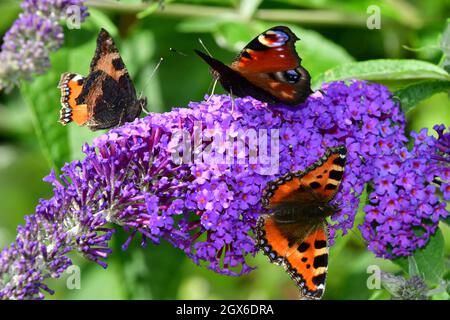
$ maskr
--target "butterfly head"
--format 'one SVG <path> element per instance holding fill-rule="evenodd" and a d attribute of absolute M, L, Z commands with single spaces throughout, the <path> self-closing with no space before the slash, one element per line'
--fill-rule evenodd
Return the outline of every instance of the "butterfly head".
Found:
<path fill-rule="evenodd" d="M 127 121 L 132 121 L 139 116 L 143 109 L 146 109 L 147 103 L 147 99 L 148 98 L 144 97 L 135 101 L 137 102 L 132 106 L 130 106 L 127 110 Z"/>

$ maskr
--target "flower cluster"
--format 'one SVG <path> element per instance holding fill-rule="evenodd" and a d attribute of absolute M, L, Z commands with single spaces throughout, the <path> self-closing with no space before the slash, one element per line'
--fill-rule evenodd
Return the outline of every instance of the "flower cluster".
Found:
<path fill-rule="evenodd" d="M 35 212 L 18 231 L 16 242 L 2 252 L 0 258 L 0 298 L 39 298 L 47 288 L 41 283 L 44 278 L 58 276 L 70 263 L 66 253 L 76 251 L 105 267 L 104 260 L 110 252 L 108 241 L 112 235 L 111 223 L 123 227 L 130 235 L 123 248 L 139 235 L 143 246 L 149 241 L 156 243 L 164 239 L 181 249 L 195 262 L 223 274 L 238 275 L 252 271 L 245 258 L 256 253 L 253 234 L 257 218 L 268 211 L 261 206 L 261 197 L 267 182 L 291 171 L 304 169 L 322 156 L 328 147 L 347 145 L 347 163 L 341 188 L 334 201 L 340 209 L 331 219 L 330 234 L 332 239 L 340 229 L 344 235 L 353 226 L 361 194 L 369 184 L 371 205 L 366 206 L 367 215 L 362 230 L 371 250 L 378 255 L 408 255 L 416 248 L 424 245 L 440 219 L 448 214 L 436 195 L 438 190 L 433 186 L 434 177 L 449 177 L 436 157 L 444 157 L 438 146 L 446 146 L 448 135 L 440 131 L 441 139 L 424 138 L 424 132 L 418 133 L 413 151 L 406 150 L 405 118 L 386 87 L 361 81 L 328 83 L 298 108 L 271 106 L 248 97 L 232 100 L 227 96 L 215 95 L 200 103 L 191 103 L 188 108 L 178 108 L 163 114 L 153 114 L 106 133 L 84 147 L 85 159 L 66 164 L 59 179 L 53 173 L 45 179 L 54 185 L 54 197 L 41 201 Z M 420 238 L 420 240 L 400 240 L 386 236 L 394 232 Z M 418 224 L 428 226 L 425 233 L 418 235 L 408 234 Z M 419 216 L 410 218 L 412 213 L 403 214 L 404 208 L 421 208 Z M 389 214 L 404 220 L 398 225 L 391 225 Z M 378 207 L 384 220 L 371 219 Z M 433 166 L 434 173 L 428 170 Z"/>
<path fill-rule="evenodd" d="M 364 238 L 369 242 L 369 248 L 379 256 L 390 259 L 400 256 L 406 256 L 416 249 L 422 247 L 427 243 L 430 236 L 435 233 L 440 219 L 447 217 L 446 203 L 439 200 L 438 186 L 440 183 L 444 200 L 449 201 L 450 177 L 449 148 L 442 150 L 446 154 L 447 160 L 443 162 L 445 155 L 439 155 L 435 152 L 440 152 L 437 146 L 445 144 L 445 138 L 449 134 L 443 135 L 444 126 L 435 126 L 440 136 L 440 140 L 428 135 L 428 129 L 422 129 L 419 133 L 411 132 L 414 143 L 413 150 L 409 150 L 405 147 L 390 151 L 390 156 L 378 159 L 373 164 L 374 171 L 373 190 L 369 196 L 369 204 L 365 206 L 366 215 L 363 224 L 360 228 Z"/>
<path fill-rule="evenodd" d="M 415 275 L 408 279 L 403 278 L 402 276 L 398 276 L 382 271 L 381 272 L 381 281 L 383 286 L 391 295 L 391 300 L 426 300 L 428 295 L 430 295 L 434 290 L 429 290 L 425 281 L 419 276 Z"/>
<path fill-rule="evenodd" d="M 62 44 L 64 36 L 62 27 L 58 24 L 61 20 L 66 18 L 67 14 L 79 14 L 80 23 L 87 17 L 87 9 L 83 4 L 83 0 L 24 0 L 21 5 L 23 11 L 4 36 L 0 54 L 0 90 L 5 89 L 10 89 L 22 79 L 29 80 L 33 74 L 42 73 L 49 68 L 50 64 L 49 56 L 51 52 L 57 50 Z"/>

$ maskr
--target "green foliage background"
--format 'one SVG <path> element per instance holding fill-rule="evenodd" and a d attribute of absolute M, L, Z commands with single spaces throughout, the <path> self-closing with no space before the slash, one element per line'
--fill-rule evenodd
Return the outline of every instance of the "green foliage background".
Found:
<path fill-rule="evenodd" d="M 367 79 L 387 84 L 401 99 L 408 118 L 408 130 L 418 130 L 439 123 L 450 124 L 449 75 L 442 67 L 450 64 L 450 40 L 442 36 L 450 8 L 448 1 L 301 0 L 191 0 L 154 3 L 137 0 L 87 0 L 90 16 L 80 30 L 65 30 L 66 39 L 63 47 L 51 56 L 52 67 L 47 74 L 36 76 L 32 82 L 24 83 L 12 93 L 0 95 L 0 248 L 14 240 L 16 226 L 23 223 L 23 216 L 32 213 L 39 198 L 51 196 L 51 188 L 41 180 L 52 167 L 59 168 L 67 161 L 82 157 L 81 145 L 100 135 L 74 125 L 63 127 L 57 123 L 59 112 L 59 92 L 56 87 L 61 73 L 68 71 L 86 74 L 94 51 L 96 35 L 100 27 L 106 28 L 115 38 L 127 67 L 137 87 L 147 97 L 151 111 L 165 112 L 174 106 L 186 106 L 189 101 L 200 101 L 207 92 L 212 80 L 207 67 L 191 50 L 201 47 L 197 39 L 202 40 L 215 57 L 229 63 L 240 49 L 255 36 L 269 27 L 282 24 L 290 26 L 301 40 L 297 44 L 297 49 L 312 77 L 315 89 L 324 81 L 354 78 Z M 282 268 L 269 264 L 265 257 L 258 255 L 250 261 L 258 268 L 249 275 L 236 278 L 218 275 L 195 265 L 180 252 L 166 243 L 142 249 L 136 241 L 126 253 L 119 248 L 127 236 L 119 231 L 113 239 L 114 252 L 110 258 L 107 271 L 78 257 L 72 256 L 81 269 L 81 290 L 66 289 L 67 273 L 60 279 L 48 282 L 57 292 L 51 299 L 297 299 L 297 289 Z M 408 263 L 404 258 L 394 262 L 373 258 L 356 228 L 346 236 L 338 238 L 331 250 L 328 281 L 325 299 L 385 299 L 390 296 L 383 290 L 369 290 L 366 286 L 368 265 L 378 264 L 385 272 L 408 273 Z M 419 270 L 432 287 L 449 277 L 450 227 L 443 221 L 439 232 L 425 249 L 415 254 Z M 0 3 L 0 35 L 6 31 L 19 12 L 19 1 L 7 0 Z M 381 9 L 381 29 L 369 30 L 366 26 L 367 8 L 375 3 Z M 148 78 L 161 56 L 165 59 L 153 78 Z M 450 296 L 445 291 L 432 297 L 446 300 Z M 170 47 L 183 54 L 174 53 Z"/>

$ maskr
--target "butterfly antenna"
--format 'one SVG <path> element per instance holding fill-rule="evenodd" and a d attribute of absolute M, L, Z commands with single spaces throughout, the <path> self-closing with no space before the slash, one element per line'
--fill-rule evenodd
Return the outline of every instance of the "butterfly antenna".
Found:
<path fill-rule="evenodd" d="M 169 50 L 173 52 L 183 56 L 187 56 L 188 55 L 183 52 L 177 50 L 173 48 L 169 48 Z"/>
<path fill-rule="evenodd" d="M 151 79 L 154 75 L 160 66 L 163 60 L 163 57 L 160 57 L 160 59 L 150 75 L 149 79 L 147 81 Z"/>
<path fill-rule="evenodd" d="M 214 79 L 212 87 L 211 93 L 206 101 L 206 102 L 210 102 L 209 101 L 214 94 L 215 90 L 218 80 L 217 78 L 215 79 Z"/>
<path fill-rule="evenodd" d="M 139 97 L 139 100 L 143 98 L 143 94 L 145 89 L 148 85 L 151 79 L 152 79 L 156 72 L 159 68 L 163 60 L 163 56 L 162 58 L 161 56 L 158 62 L 152 71 L 149 77 L 144 84 L 143 88 Z M 149 114 L 150 111 L 146 108 L 148 107 L 144 107 L 143 109 L 144 113 Z"/>
<path fill-rule="evenodd" d="M 234 112 L 235 104 L 234 98 L 232 93 L 232 89 L 230 87 L 230 97 L 232 105 L 231 106 L 231 114 L 235 113 Z"/>
<path fill-rule="evenodd" d="M 209 56 L 212 57 L 212 55 L 207 48 L 203 42 L 201 38 L 198 39 L 198 40 L 201 45 Z"/>
<path fill-rule="evenodd" d="M 212 89 L 211 93 L 206 101 L 208 103 L 215 91 L 216 86 L 218 81 L 218 79 L 216 78 L 213 83 Z M 198 39 L 198 40 L 201 45 L 206 52 L 211 58 L 212 56 L 212 55 L 203 42 L 201 38 Z"/>

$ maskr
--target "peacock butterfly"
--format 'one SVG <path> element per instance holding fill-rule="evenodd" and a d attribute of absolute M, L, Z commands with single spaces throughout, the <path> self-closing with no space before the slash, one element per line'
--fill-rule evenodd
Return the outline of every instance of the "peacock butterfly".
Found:
<path fill-rule="evenodd" d="M 287 26 L 276 26 L 262 33 L 252 40 L 241 52 L 229 67 L 223 63 L 200 51 L 194 50 L 213 69 L 213 76 L 218 79 L 225 90 L 239 97 L 251 96 L 257 99 L 271 104 L 280 103 L 291 105 L 297 105 L 305 101 L 312 92 L 310 85 L 310 76 L 307 70 L 301 66 L 301 60 L 295 49 L 296 36 Z"/>

